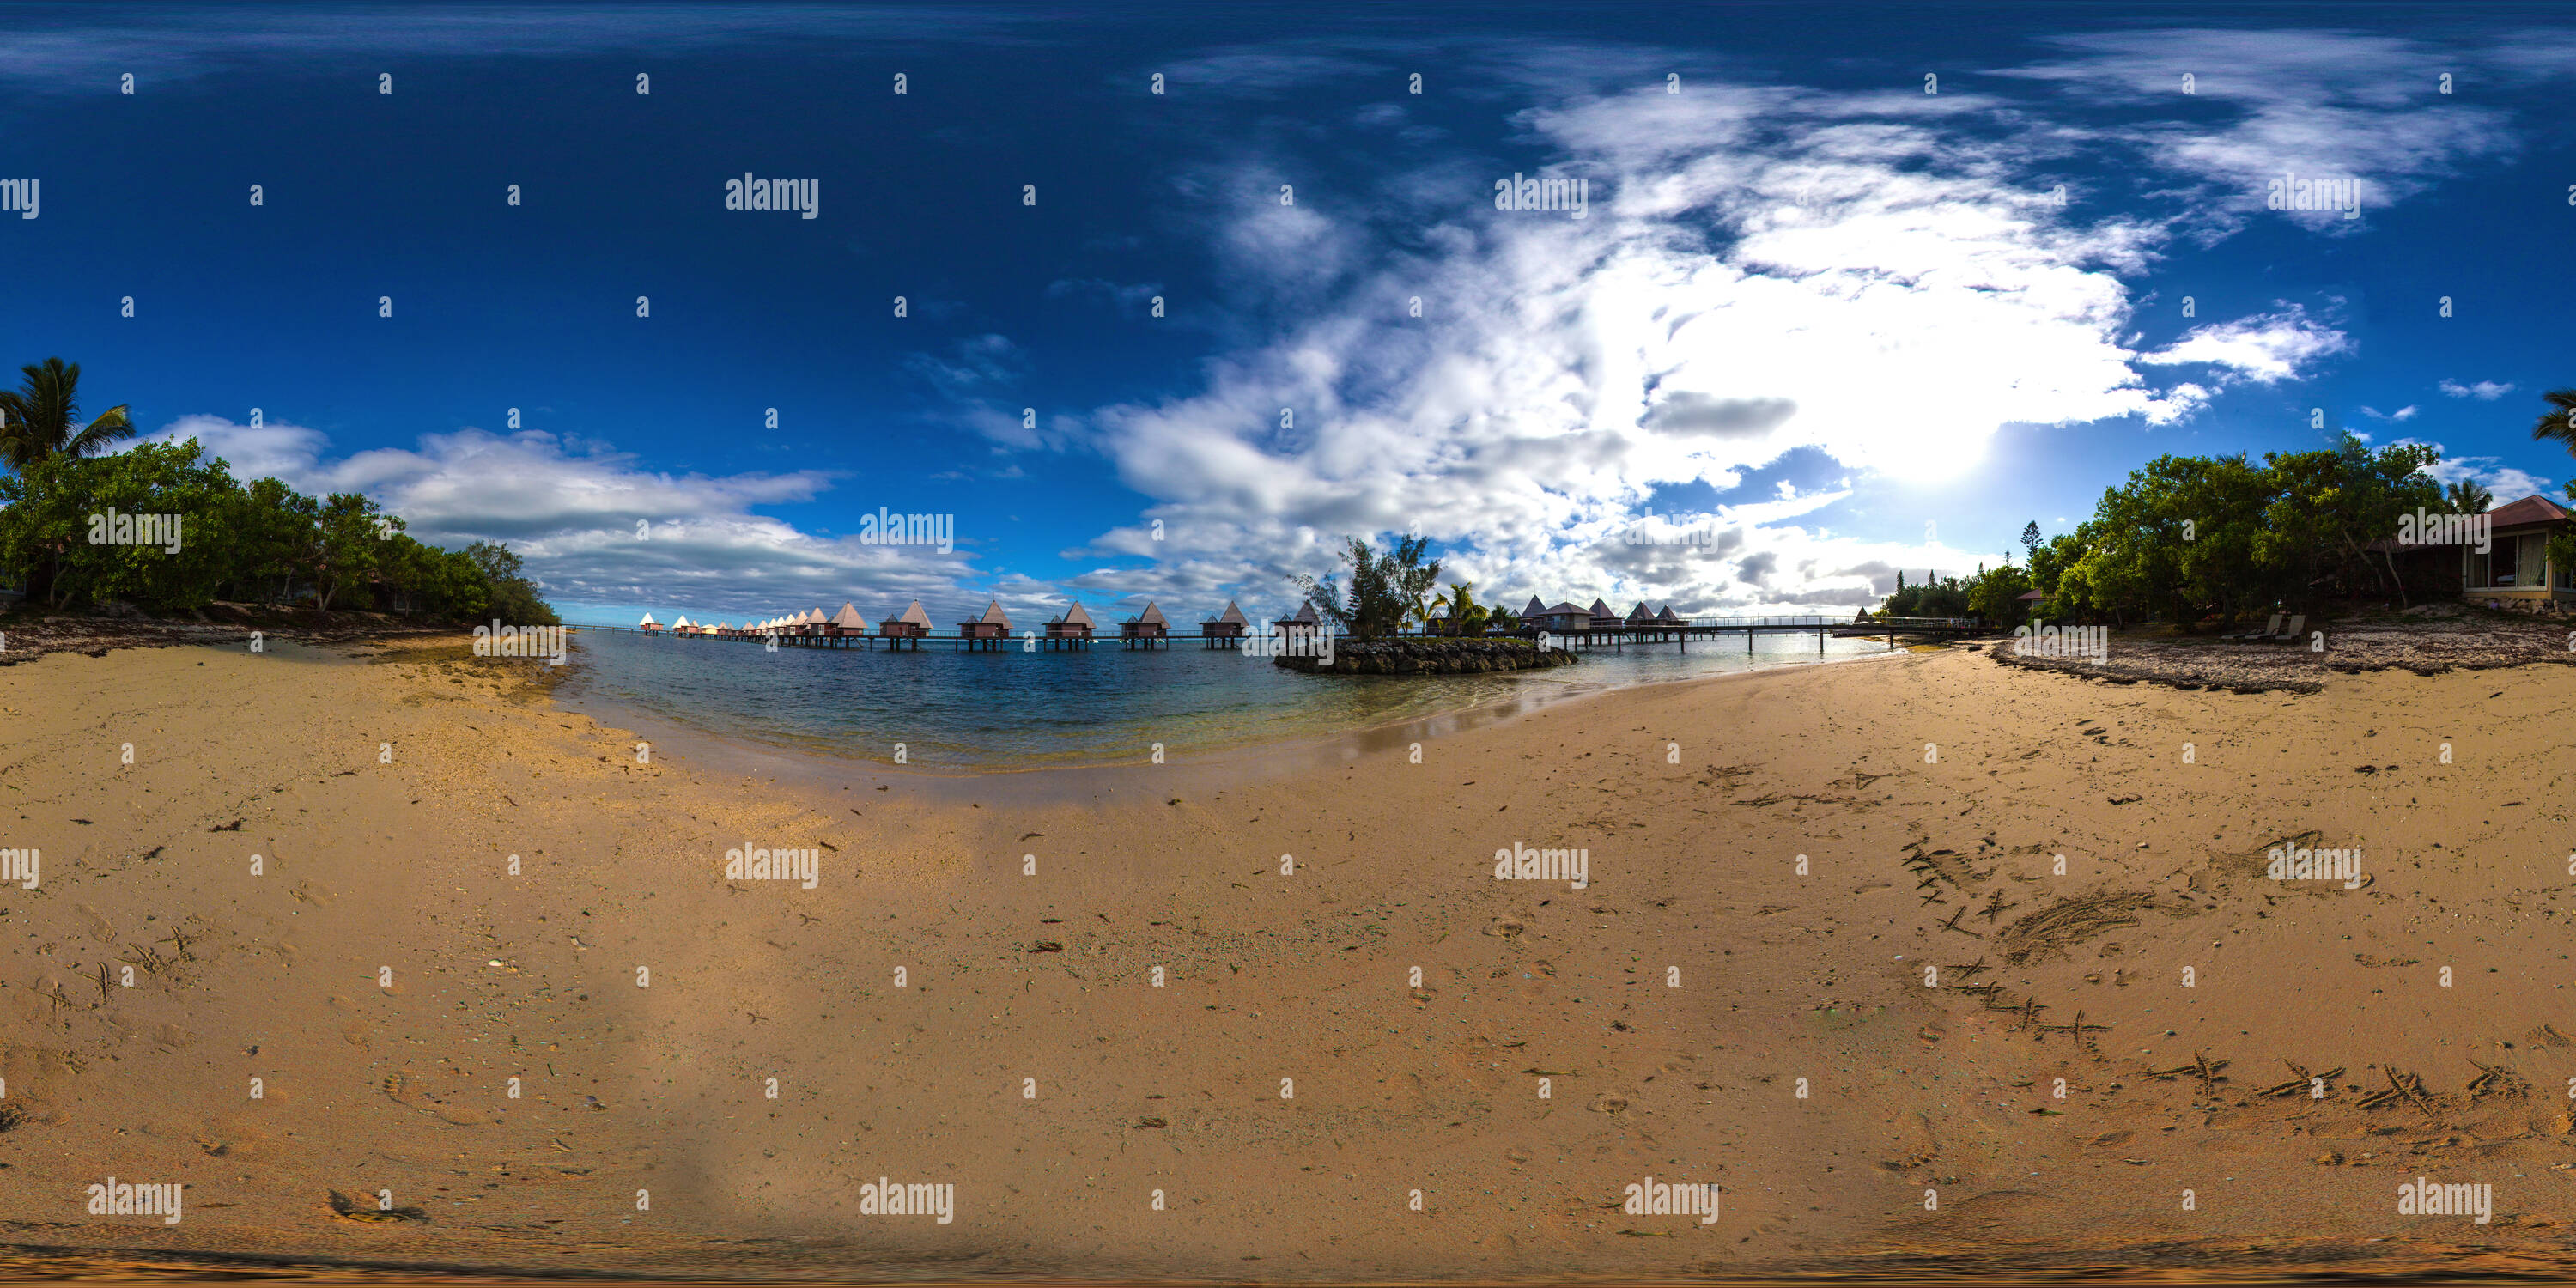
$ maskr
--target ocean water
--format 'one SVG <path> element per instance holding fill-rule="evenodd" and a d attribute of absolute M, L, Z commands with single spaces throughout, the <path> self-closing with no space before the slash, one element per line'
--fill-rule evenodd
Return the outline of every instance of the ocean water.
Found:
<path fill-rule="evenodd" d="M 1827 639 L 1821 654 L 1813 634 L 1758 635 L 1749 655 L 1741 638 L 1584 651 L 1581 664 L 1532 673 L 1431 677 L 1342 677 L 1301 675 L 1234 651 L 1204 649 L 1194 640 L 1175 640 L 1169 650 L 1125 651 L 1112 643 L 1081 652 L 955 652 L 943 641 L 929 641 L 920 652 L 786 647 L 590 630 L 572 636 L 580 669 L 558 696 L 605 719 L 629 709 L 687 729 L 774 750 L 892 764 L 900 742 L 912 769 L 969 773 L 1143 761 L 1159 741 L 1171 757 L 1226 751 L 1266 742 L 1326 736 L 1508 703 L 1524 704 L 1604 689 L 1883 653 L 1883 641 Z"/>

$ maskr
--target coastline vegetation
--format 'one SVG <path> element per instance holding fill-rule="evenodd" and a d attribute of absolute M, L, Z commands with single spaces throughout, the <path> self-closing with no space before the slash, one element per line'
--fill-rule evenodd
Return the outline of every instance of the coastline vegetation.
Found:
<path fill-rule="evenodd" d="M 321 611 L 371 609 L 449 622 L 495 616 L 517 625 L 557 625 L 560 621 L 523 573 L 519 555 L 492 541 L 453 551 L 421 543 L 403 532 L 404 522 L 358 492 L 309 497 L 270 477 L 242 484 L 195 440 L 111 449 L 136 433 L 123 405 L 80 425 L 77 414 L 78 365 L 52 359 L 23 368 L 22 388 L 0 394 L 0 524 L 0 580 L 21 588 L 27 604 L 54 610 L 96 610 L 124 604 L 166 614 L 192 613 L 218 601 L 267 605 L 308 605 Z M 173 516 L 176 540 L 122 543 L 95 539 L 108 516 Z"/>

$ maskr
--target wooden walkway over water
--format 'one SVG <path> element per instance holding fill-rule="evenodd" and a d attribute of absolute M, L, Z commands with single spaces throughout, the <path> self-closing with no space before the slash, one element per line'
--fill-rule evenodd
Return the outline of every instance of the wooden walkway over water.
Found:
<path fill-rule="evenodd" d="M 1733 618 L 1698 618 L 1680 622 L 1638 622 L 1563 632 L 1528 629 L 1487 638 L 1522 638 L 1580 651 L 1672 644 L 1685 653 L 1690 642 L 1714 643 L 1741 634 L 1749 654 L 1757 635 L 1815 633 L 1820 654 L 1827 638 L 1885 638 L 1892 650 L 1897 636 L 1955 637 L 1991 629 L 1965 618 L 1885 618 L 1863 621 L 1814 615 Z M 828 630 L 697 632 L 642 629 L 628 626 L 576 626 L 576 630 L 596 630 L 664 637 L 683 642 L 713 641 L 764 644 L 774 639 L 779 647 L 874 650 L 881 642 L 891 651 L 918 650 L 925 644 L 949 644 L 953 650 L 1024 651 L 1071 649 L 1084 652 L 1095 645 L 1119 645 L 1123 651 L 1146 651 L 1179 640 L 1198 639 L 1204 648 L 1239 648 L 1248 637 L 1240 634 L 1178 631 L 1156 637 L 1050 637 L 1032 632 L 1016 638 L 933 632 L 892 636 Z"/>

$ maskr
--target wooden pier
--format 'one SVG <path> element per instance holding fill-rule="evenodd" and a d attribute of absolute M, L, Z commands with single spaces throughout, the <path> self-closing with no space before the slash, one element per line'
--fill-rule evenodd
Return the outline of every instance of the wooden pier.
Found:
<path fill-rule="evenodd" d="M 1093 619 L 1078 604 L 1039 631 L 1012 638 L 1009 621 L 995 601 L 978 620 L 962 623 L 954 634 L 934 634 L 917 600 L 902 616 L 882 622 L 874 635 L 849 606 L 829 620 L 818 613 L 743 628 L 582 626 L 573 629 L 617 631 L 686 640 L 723 640 L 805 648 L 875 649 L 881 641 L 889 651 L 919 651 L 925 642 L 950 642 L 954 651 L 1031 651 L 1035 649 L 1088 651 L 1095 640 Z M 1670 644 L 1685 652 L 1691 642 L 1712 643 L 1740 634 L 1750 655 L 1758 635 L 1815 634 L 1821 654 L 1828 638 L 1885 638 L 1891 651 L 1899 635 L 1950 639 L 1995 629 L 1966 618 L 1877 618 L 1864 620 L 1818 615 L 1680 619 L 1667 612 L 1658 616 L 1558 616 L 1567 628 L 1541 630 L 1532 626 L 1486 637 L 1528 639 L 1579 651 Z M 1121 651 L 1155 651 L 1190 635 L 1171 630 L 1168 621 L 1150 603 L 1140 617 L 1121 623 Z M 1242 649 L 1249 624 L 1231 602 L 1224 615 L 1197 624 L 1204 649 Z M 1313 634 L 1324 628 L 1309 609 L 1275 624 L 1282 634 Z"/>

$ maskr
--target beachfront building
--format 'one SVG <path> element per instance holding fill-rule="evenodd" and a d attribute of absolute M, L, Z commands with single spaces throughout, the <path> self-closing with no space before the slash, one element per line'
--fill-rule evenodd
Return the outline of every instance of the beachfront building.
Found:
<path fill-rule="evenodd" d="M 1592 629 L 1593 615 L 1591 611 L 1566 601 L 1552 606 L 1539 605 L 1533 599 L 1533 605 L 1522 617 L 1523 626 L 1553 634 L 1568 635 L 1589 633 Z"/>
<path fill-rule="evenodd" d="M 640 632 L 651 633 L 660 633 L 663 629 L 662 625 L 648 612 L 640 621 L 637 628 Z"/>
<path fill-rule="evenodd" d="M 978 618 L 960 624 L 960 647 L 967 650 L 999 651 L 1009 634 L 1010 622 L 997 600 L 992 600 L 983 614 Z"/>
<path fill-rule="evenodd" d="M 1651 623 L 1654 619 L 1642 601 L 1638 601 L 1624 620 L 1624 624 L 1631 628 L 1641 628 Z"/>
<path fill-rule="evenodd" d="M 1686 621 L 1674 613 L 1668 603 L 1656 614 L 1653 620 L 1658 626 L 1675 627 L 1686 625 Z"/>
<path fill-rule="evenodd" d="M 1151 649 L 1160 645 L 1167 645 L 1168 620 L 1150 600 L 1142 613 L 1121 622 L 1122 646 L 1129 649 Z"/>
<path fill-rule="evenodd" d="M 1518 616 L 1524 625 L 1532 624 L 1547 613 L 1547 607 L 1539 597 L 1533 595 Z"/>
<path fill-rule="evenodd" d="M 1044 638 L 1050 648 L 1087 648 L 1094 632 L 1094 621 L 1077 601 L 1062 615 L 1045 623 Z"/>
<path fill-rule="evenodd" d="M 1318 639 L 1324 628 L 1312 602 L 1302 602 L 1299 611 L 1289 617 L 1276 620 L 1273 624 L 1279 634 L 1293 646 L 1300 642 L 1312 643 Z"/>
<path fill-rule="evenodd" d="M 920 602 L 915 598 L 902 615 L 883 621 L 880 625 L 880 637 L 889 641 L 891 648 L 899 650 L 905 647 L 907 640 L 917 652 L 921 640 L 927 637 L 930 631 L 930 622 Z"/>
<path fill-rule="evenodd" d="M 852 602 L 845 601 L 844 605 L 826 624 L 826 634 L 835 638 L 864 637 L 868 631 L 868 624 Z"/>
<path fill-rule="evenodd" d="M 1616 613 L 1604 600 L 1596 598 L 1589 610 L 1590 630 L 1605 632 L 1615 631 L 1621 625 L 1621 619 Z"/>
<path fill-rule="evenodd" d="M 1203 648 L 1239 648 L 1248 628 L 1248 619 L 1231 599 L 1222 614 L 1215 618 L 1202 622 Z"/>
<path fill-rule="evenodd" d="M 2576 568 L 2556 566 L 2546 553 L 2548 537 L 2576 527 L 2576 515 L 2546 498 L 2535 494 L 2488 511 L 2490 551 L 2481 555 L 2474 546 L 2461 546 L 2462 594 L 2471 601 L 2497 607 L 2560 613 L 2576 602 Z"/>

